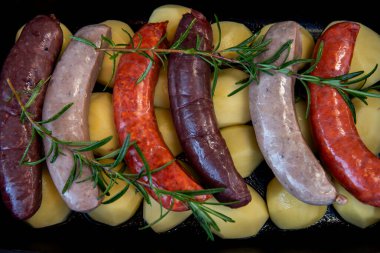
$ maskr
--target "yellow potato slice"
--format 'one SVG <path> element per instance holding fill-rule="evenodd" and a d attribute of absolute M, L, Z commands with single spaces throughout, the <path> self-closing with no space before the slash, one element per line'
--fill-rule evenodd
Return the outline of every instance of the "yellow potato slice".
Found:
<path fill-rule="evenodd" d="M 357 121 L 356 123 L 356 127 L 360 136 L 360 137 L 366 146 L 372 153 L 376 155 L 380 153 L 380 98 L 373 98 L 369 97 L 367 100 L 368 105 L 366 105 L 356 97 L 352 101 L 354 105 L 356 112 L 356 117 Z M 373 93 L 380 94 L 380 92 L 373 90 L 370 91 Z"/>
<path fill-rule="evenodd" d="M 37 212 L 33 216 L 26 220 L 32 227 L 37 228 L 41 228 L 50 226 L 55 225 L 60 223 L 65 222 L 71 211 L 61 197 L 54 184 L 50 176 L 48 169 L 44 168 L 42 172 L 42 200 L 41 205 Z"/>
<path fill-rule="evenodd" d="M 159 22 L 168 21 L 167 30 L 167 38 L 169 42 L 173 42 L 177 28 L 182 17 L 185 13 L 188 13 L 192 10 L 189 8 L 184 6 L 171 4 L 166 4 L 168 5 L 164 5 L 160 6 L 153 11 L 150 17 L 148 22 L 152 23 L 157 22 Z"/>
<path fill-rule="evenodd" d="M 103 156 L 112 152 L 117 149 L 118 149 L 119 145 L 118 135 L 116 129 L 114 121 L 114 114 L 113 109 L 112 94 L 105 92 L 101 92 L 97 93 L 93 93 L 91 96 L 90 106 L 88 119 L 89 125 L 89 132 L 91 141 L 98 141 L 107 137 L 111 136 L 113 137 L 109 142 L 93 151 L 96 153 L 95 154 Z"/>
<path fill-rule="evenodd" d="M 170 104 L 168 90 L 168 85 L 167 68 L 167 64 L 164 65 L 166 66 L 162 66 L 160 70 L 158 81 L 155 88 L 154 97 L 154 106 L 156 107 L 169 109 L 170 108 Z"/>
<path fill-rule="evenodd" d="M 164 140 L 164 141 L 174 156 L 176 156 L 182 152 L 182 148 L 177 135 L 172 118 L 172 116 L 169 110 L 160 108 L 155 108 L 155 113 L 158 125 L 159 130 Z"/>
<path fill-rule="evenodd" d="M 217 23 L 211 24 L 213 35 L 213 44 L 215 48 L 220 38 L 220 44 L 218 50 L 219 51 L 235 46 L 239 44 L 247 39 L 253 34 L 250 29 L 241 23 L 229 21 L 220 21 L 219 23 L 221 31 L 220 35 L 218 30 Z M 235 58 L 239 55 L 235 52 L 222 52 L 221 55 L 228 58 Z"/>
<path fill-rule="evenodd" d="M 229 68 L 231 69 L 224 69 L 219 72 L 218 78 L 214 95 L 212 99 L 213 99 L 214 108 L 219 128 L 223 127 L 240 124 L 244 124 L 250 121 L 249 103 L 248 88 L 244 89 L 237 93 L 232 96 L 228 97 L 228 94 L 235 90 L 238 86 L 235 83 L 241 80 L 247 78 L 247 74 L 242 71 L 235 69 Z"/>
<path fill-rule="evenodd" d="M 130 36 L 133 37 L 134 33 L 128 24 L 118 20 L 106 20 L 100 24 L 104 24 L 110 27 L 112 32 L 112 39 L 115 44 L 128 44 L 130 41 Z M 108 57 L 110 56 L 105 55 L 103 60 L 101 69 L 97 79 L 98 82 L 103 85 L 107 85 L 109 87 L 114 87 L 114 79 L 115 75 L 112 75 L 113 70 L 114 66 L 116 71 L 119 61 L 120 55 L 116 58 L 115 67 L 113 61 Z M 112 76 L 112 81 L 111 79 Z"/>
<path fill-rule="evenodd" d="M 165 232 L 175 227 L 187 219 L 192 213 L 191 211 L 177 212 L 170 211 L 163 219 L 151 226 L 151 227 L 156 233 L 160 233 Z M 146 201 L 144 201 L 143 210 L 143 217 L 147 224 L 151 224 L 159 219 L 161 215 L 161 210 L 163 215 L 169 211 L 163 207 L 162 210 L 160 204 L 152 198 L 150 198 L 151 204 L 150 206 Z"/>
<path fill-rule="evenodd" d="M 128 190 L 120 198 L 113 202 L 109 204 L 103 204 L 87 214 L 94 220 L 111 226 L 116 226 L 121 224 L 125 222 L 131 218 L 135 214 L 138 209 L 140 205 L 142 200 L 142 196 L 136 189 L 133 185 L 129 185 Z M 117 180 L 117 184 L 112 187 L 110 191 L 110 196 L 105 196 L 103 202 L 108 200 L 117 194 L 124 189 L 127 185 L 127 183 L 121 180 Z M 100 161 L 103 163 L 111 163 L 115 161 L 111 159 L 105 159 Z M 121 169 L 122 163 L 113 170 L 117 171 Z M 108 177 L 104 176 L 107 182 L 111 182 Z"/>
<path fill-rule="evenodd" d="M 380 221 L 380 208 L 368 205 L 363 203 L 358 200 L 341 186 L 335 179 L 334 181 L 335 187 L 339 193 L 345 196 L 348 200 L 346 204 L 341 205 L 334 203 L 333 205 L 335 209 L 343 219 L 349 223 L 361 228 L 365 228 L 376 223 Z"/>
<path fill-rule="evenodd" d="M 295 103 L 295 108 L 297 120 L 303 137 L 310 148 L 314 153 L 316 150 L 315 145 L 313 141 L 310 122 L 306 117 L 306 113 L 307 105 L 305 101 L 301 100 L 300 100 Z"/>
<path fill-rule="evenodd" d="M 220 231 L 212 231 L 221 238 L 228 239 L 245 238 L 254 236 L 258 233 L 265 223 L 269 217 L 267 207 L 265 201 L 261 197 L 252 187 L 248 186 L 249 191 L 251 195 L 252 199 L 247 205 L 239 208 L 230 208 L 226 206 L 222 205 L 208 205 L 208 207 L 225 215 L 233 219 L 236 222 L 226 222 L 220 219 L 213 215 L 211 215 L 219 227 Z M 208 201 L 214 203 L 218 201 L 213 198 Z"/>
<path fill-rule="evenodd" d="M 257 143 L 256 138 L 253 127 L 248 125 L 238 125 L 221 129 L 221 133 L 225 141 L 230 152 L 235 166 L 240 175 L 244 178 L 250 176 L 256 168 L 264 159 L 260 150 Z"/>
<path fill-rule="evenodd" d="M 301 229 L 306 228 L 314 224 L 322 218 L 326 212 L 328 206 L 321 206 L 311 205 L 303 202 L 299 200 L 289 193 L 279 182 L 276 177 L 270 181 L 267 187 L 267 193 L 266 198 L 270 217 L 274 224 L 278 227 L 282 229 Z"/>

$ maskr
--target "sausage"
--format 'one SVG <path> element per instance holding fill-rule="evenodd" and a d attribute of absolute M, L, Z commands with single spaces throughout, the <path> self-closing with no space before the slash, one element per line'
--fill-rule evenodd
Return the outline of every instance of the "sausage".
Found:
<path fill-rule="evenodd" d="M 61 48 L 63 37 L 58 20 L 53 16 L 44 16 L 40 15 L 32 19 L 25 27 L 19 39 L 13 47 L 5 61 L 1 72 L 0 81 L 1 92 L 0 103 L 0 187 L 3 201 L 14 217 L 21 220 L 31 217 L 38 209 L 41 203 L 41 165 L 31 166 L 20 165 L 20 160 L 32 136 L 32 125 L 26 120 L 22 124 L 20 120 L 21 109 L 16 99 L 12 98 L 12 92 L 7 82 L 8 78 L 19 94 L 24 105 L 29 100 L 31 92 L 41 80 L 47 80 L 51 73 Z M 41 121 L 42 105 L 46 89 L 46 84 L 28 110 L 36 121 Z M 41 142 L 37 137 L 31 145 L 26 157 L 26 161 L 36 161 L 42 158 L 42 149 Z"/>
<path fill-rule="evenodd" d="M 208 187 L 224 188 L 224 191 L 214 195 L 220 202 L 236 202 L 230 207 L 239 207 L 245 205 L 250 202 L 251 197 L 245 182 L 239 174 L 234 166 L 232 159 L 225 142 L 218 128 L 212 101 L 210 88 L 210 68 L 206 62 L 197 56 L 178 54 L 171 54 L 169 58 L 168 69 L 168 85 L 171 111 L 180 142 L 191 164 L 200 176 L 203 184 Z M 195 48 L 198 35 L 201 39 L 200 45 L 200 50 L 212 50 L 212 32 L 210 24 L 202 14 L 192 9 L 191 13 L 185 14 L 180 22 L 175 37 L 176 41 L 186 29 L 193 19 L 197 19 L 190 32 L 181 45 L 181 48 Z"/>
<path fill-rule="evenodd" d="M 312 127 L 312 132 L 317 144 L 318 150 L 322 161 L 337 180 L 352 194 L 359 200 L 367 204 L 380 207 L 380 159 L 370 152 L 362 141 L 359 136 L 350 110 L 337 90 L 328 86 L 319 86 L 314 84 L 310 84 L 311 99 L 310 116 Z M 317 42 L 316 50 L 322 41 L 324 45 L 322 57 L 312 74 L 313 75 L 326 78 L 334 77 L 348 73 L 355 44 L 356 38 L 360 28 L 359 24 L 351 22 L 342 22 L 332 26 L 324 32 Z"/>
<path fill-rule="evenodd" d="M 250 85 L 249 95 L 250 103 L 250 112 L 259 147 L 267 163 L 282 185 L 293 195 L 300 200 L 307 203 L 315 205 L 328 205 L 335 201 L 337 197 L 337 193 L 319 162 L 315 157 L 303 138 L 298 124 L 296 118 L 294 103 L 294 88 L 295 78 L 277 72 L 270 75 L 264 73 L 260 73 L 259 78 L 259 83 L 254 83 Z M 302 46 L 300 30 L 300 26 L 296 23 L 292 21 L 287 21 L 274 24 L 266 34 L 265 39 L 271 39 L 268 50 L 266 51 L 257 58 L 257 62 L 263 61 L 274 54 L 283 44 L 290 40 L 294 41 L 292 42 L 288 57 L 289 60 L 300 58 L 302 50 Z M 273 64 L 278 65 L 284 61 L 285 53 Z M 292 66 L 294 72 L 297 70 L 297 66 Z"/>
<path fill-rule="evenodd" d="M 43 120 L 50 118 L 66 105 L 73 102 L 73 106 L 59 118 L 51 123 L 45 124 L 46 128 L 52 131 L 52 135 L 60 139 L 68 141 L 89 141 L 88 118 L 88 113 L 91 93 L 96 81 L 100 69 L 104 54 L 87 45 L 77 41 L 71 41 L 65 51 L 57 65 L 53 73 L 47 90 L 43 108 Z M 54 163 L 47 162 L 50 174 L 55 185 L 70 209 L 80 212 L 86 212 L 92 210 L 100 204 L 99 193 L 99 189 L 93 185 L 93 182 L 89 180 L 79 183 L 74 182 L 68 190 L 63 194 L 61 193 L 73 167 L 74 163 L 72 152 L 69 148 L 62 146 L 62 155 L 59 155 Z M 101 35 L 108 37 L 111 36 L 110 28 L 104 25 L 89 25 L 81 29 L 74 35 L 91 41 L 100 47 L 102 42 Z M 91 174 L 91 169 L 87 166 L 83 165 L 83 171 L 78 181 L 88 178 Z M 45 137 L 44 142 L 45 153 L 47 154 L 51 146 L 51 140 Z M 82 153 L 89 159 L 93 159 L 92 152 Z"/>
<path fill-rule="evenodd" d="M 154 89 L 157 83 L 160 66 L 158 57 L 154 55 L 154 64 L 143 81 L 137 84 L 137 80 L 142 75 L 149 64 L 149 59 L 136 53 L 122 55 L 120 59 L 116 75 L 113 95 L 114 103 L 114 112 L 115 122 L 121 144 L 122 144 L 129 133 L 132 141 L 136 141 L 151 169 L 158 168 L 175 159 L 164 142 L 159 130 L 154 112 L 154 106 L 153 101 Z M 155 187 L 171 191 L 188 190 L 201 190 L 202 188 L 189 176 L 184 171 L 180 164 L 175 161 L 163 170 L 152 174 L 152 182 Z M 164 35 L 166 31 L 167 22 L 153 23 L 144 25 L 133 37 L 134 44 L 137 45 L 141 42 L 141 48 L 150 48 L 155 47 Z M 125 158 L 128 168 L 134 173 L 140 173 L 144 166 L 141 158 L 134 147 L 130 147 Z M 184 211 L 189 209 L 186 204 L 166 195 L 161 197 L 160 201 L 165 208 L 170 208 L 174 211 Z M 158 196 L 148 187 L 144 187 L 154 199 L 158 200 Z M 196 200 L 203 201 L 210 197 L 206 195 L 199 195 Z M 147 177 L 143 177 L 142 181 L 148 183 Z M 159 47 L 164 47 L 165 43 L 161 43 Z"/>

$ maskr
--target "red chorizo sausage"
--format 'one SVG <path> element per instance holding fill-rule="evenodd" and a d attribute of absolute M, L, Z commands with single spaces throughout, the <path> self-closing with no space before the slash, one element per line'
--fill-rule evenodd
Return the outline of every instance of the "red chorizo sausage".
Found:
<path fill-rule="evenodd" d="M 235 168 L 230 154 L 225 142 L 218 128 L 212 101 L 210 87 L 210 68 L 206 62 L 197 56 L 178 54 L 173 54 L 169 56 L 168 75 L 168 85 L 171 111 L 181 144 L 194 169 L 199 173 L 204 184 L 209 187 L 226 188 L 223 192 L 214 195 L 219 201 L 226 202 L 234 202 L 238 202 L 229 206 L 233 207 L 239 207 L 247 204 L 251 199 L 251 197 L 246 184 Z M 175 38 L 176 41 L 194 19 L 197 20 L 188 35 L 181 45 L 182 48 L 196 48 L 197 36 L 201 37 L 199 46 L 201 50 L 212 50 L 212 32 L 210 24 L 202 14 L 196 11 L 192 10 L 192 12 L 184 15 L 178 27 Z"/>
<path fill-rule="evenodd" d="M 1 93 L 0 102 L 0 189 L 4 203 L 14 216 L 18 219 L 24 220 L 33 215 L 39 208 L 41 201 L 41 165 L 31 166 L 20 165 L 20 160 L 31 138 L 32 131 L 32 127 L 30 123 L 26 121 L 21 123 L 20 118 L 21 110 L 15 98 L 10 100 L 12 93 L 7 83 L 8 78 L 19 93 L 23 102 L 26 103 L 30 97 L 30 92 L 37 84 L 40 80 L 47 80 L 53 69 L 54 64 L 61 49 L 63 35 L 58 22 L 54 16 L 37 16 L 28 23 L 23 30 L 19 39 L 11 50 L 2 68 L 0 80 Z M 42 108 L 45 92 L 47 86 L 45 85 L 36 99 L 34 103 L 28 110 L 36 121 L 41 120 Z M 26 158 L 27 161 L 36 161 L 42 158 L 41 141 L 37 139 L 32 143 Z"/>
<path fill-rule="evenodd" d="M 118 131 L 120 142 L 123 143 L 128 133 L 131 135 L 131 140 L 137 141 L 138 145 L 142 151 L 151 169 L 157 168 L 175 159 L 164 142 L 158 128 L 154 112 L 153 97 L 154 89 L 158 79 L 158 75 L 160 66 L 158 57 L 154 56 L 154 64 L 143 81 L 137 84 L 137 80 L 143 74 L 149 63 L 149 59 L 136 53 L 124 54 L 120 59 L 116 76 L 113 95 L 114 101 L 114 111 L 116 127 Z M 156 173 L 152 174 L 152 180 L 155 187 L 171 191 L 182 190 L 199 190 L 202 188 L 188 176 L 178 162 L 174 162 L 166 168 Z M 134 45 L 138 45 L 141 39 L 141 48 L 150 48 L 155 47 L 164 35 L 166 30 L 166 22 L 161 23 L 153 23 L 144 25 L 133 37 Z M 139 173 L 144 166 L 142 161 L 135 148 L 131 147 L 126 154 L 126 163 L 133 173 Z M 183 211 L 189 209 L 184 203 L 174 200 L 172 210 L 177 211 Z M 169 196 L 161 196 L 162 205 L 166 208 L 169 208 L 173 202 L 173 198 Z M 154 199 L 158 199 L 157 195 L 148 187 L 146 189 Z M 208 196 L 203 195 L 198 197 L 199 200 L 205 200 Z M 148 182 L 146 176 L 141 180 Z M 165 44 L 160 44 L 161 48 Z"/>
<path fill-rule="evenodd" d="M 336 89 L 326 86 L 320 86 L 310 83 L 311 99 L 310 118 L 312 126 L 312 131 L 317 144 L 320 157 L 323 162 L 337 180 L 351 193 L 359 200 L 370 205 L 376 206 L 380 207 L 380 159 L 370 152 L 361 140 L 356 129 L 350 109 Z M 322 57 L 312 74 L 320 77 L 327 78 L 334 77 L 348 73 L 357 35 L 360 28 L 359 24 L 351 22 L 342 22 L 332 26 L 325 31 L 319 39 L 316 48 L 322 41 L 324 45 Z"/>

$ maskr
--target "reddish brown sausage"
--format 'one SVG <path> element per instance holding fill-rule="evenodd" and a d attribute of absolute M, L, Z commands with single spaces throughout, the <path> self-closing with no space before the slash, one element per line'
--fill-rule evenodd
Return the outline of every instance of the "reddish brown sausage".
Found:
<path fill-rule="evenodd" d="M 318 86 L 314 84 L 310 84 L 311 98 L 311 108 L 310 112 L 313 134 L 316 140 L 320 156 L 323 162 L 337 180 L 351 193 L 359 200 L 370 205 L 376 206 L 380 206 L 380 159 L 378 158 L 369 151 L 361 140 L 356 129 L 350 109 L 336 89 L 326 86 Z M 316 76 L 327 78 L 342 75 L 348 73 L 357 35 L 360 28 L 358 24 L 350 22 L 344 22 L 333 25 L 325 31 L 319 39 L 316 48 L 317 50 L 319 43 L 324 42 L 324 48 L 321 60 L 312 74 Z"/>
<path fill-rule="evenodd" d="M 154 112 L 153 97 L 154 89 L 158 79 L 159 67 L 160 69 L 159 60 L 156 56 L 154 58 L 155 62 L 148 74 L 142 82 L 137 84 L 137 81 L 149 64 L 149 59 L 136 53 L 123 55 L 120 60 L 115 80 L 114 93 L 113 91 L 115 121 L 119 136 L 120 141 L 122 144 L 129 133 L 132 140 L 136 141 L 143 153 L 151 169 L 157 168 L 175 159 L 164 142 L 158 128 Z M 153 174 L 152 177 L 154 186 L 160 188 L 171 191 L 182 190 L 199 190 L 202 188 L 190 178 L 184 171 L 178 162 L 174 162 L 165 169 Z M 152 23 L 144 26 L 137 32 L 133 38 L 134 44 L 138 45 L 142 37 L 141 48 L 147 48 L 156 47 L 166 30 L 166 23 Z M 126 157 L 126 162 L 129 168 L 135 173 L 141 172 L 143 165 L 142 161 L 135 148 L 131 147 L 128 151 Z M 175 211 L 183 211 L 189 209 L 184 203 L 174 200 L 174 204 L 172 208 Z M 162 196 L 161 200 L 164 207 L 169 208 L 173 200 L 171 196 Z M 157 196 L 152 190 L 147 187 L 147 191 L 157 200 Z M 197 198 L 201 201 L 205 200 L 208 196 L 200 196 Z M 142 181 L 148 182 L 145 176 Z"/>
<path fill-rule="evenodd" d="M 55 17 L 43 16 L 37 16 L 26 25 L 19 39 L 11 50 L 3 66 L 0 79 L 1 94 L 0 103 L 0 127 L 1 131 L 0 138 L 0 188 L 3 200 L 7 207 L 17 219 L 26 219 L 33 215 L 39 208 L 41 201 L 41 165 L 33 166 L 24 166 L 19 163 L 23 153 L 31 137 L 31 132 L 32 128 L 30 122 L 20 123 L 20 116 L 21 110 L 15 98 L 10 100 L 8 99 L 13 95 L 6 81 L 9 78 L 11 82 L 19 93 L 23 102 L 26 103 L 30 96 L 30 92 L 40 80 L 46 80 L 52 72 L 53 67 L 61 48 L 63 37 L 59 24 Z M 28 110 L 33 116 L 34 120 L 41 120 L 42 106 L 46 87 L 45 85 L 40 94 L 36 99 L 35 102 Z M 40 159 L 42 153 L 40 140 L 36 139 L 32 144 L 26 157 L 26 161 L 36 161 Z"/>
<path fill-rule="evenodd" d="M 218 200 L 223 202 L 227 202 L 238 201 L 230 207 L 239 207 L 247 204 L 251 199 L 251 197 L 246 184 L 235 168 L 232 159 L 225 142 L 218 128 L 210 91 L 210 68 L 206 62 L 200 58 L 195 56 L 178 54 L 172 54 L 169 58 L 168 74 L 170 105 L 175 126 L 182 146 L 192 165 L 200 175 L 203 181 L 202 183 L 208 187 L 225 188 L 224 191 L 215 195 Z M 193 20 L 196 19 L 195 25 L 191 29 L 189 34 L 181 45 L 181 48 L 196 48 L 197 35 L 201 41 L 199 46 L 201 50 L 212 50 L 212 32 L 210 24 L 202 14 L 193 10 L 192 12 L 184 15 L 178 27 L 175 38 L 176 41 Z"/>

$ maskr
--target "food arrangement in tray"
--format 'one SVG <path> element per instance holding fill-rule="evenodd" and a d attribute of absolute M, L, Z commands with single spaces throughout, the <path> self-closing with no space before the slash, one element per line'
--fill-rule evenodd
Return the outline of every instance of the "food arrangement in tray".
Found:
<path fill-rule="evenodd" d="M 111 20 L 82 27 L 74 35 L 54 16 L 37 16 L 18 31 L 15 44 L 2 66 L 0 112 L 1 129 L 0 158 L 0 187 L 3 202 L 15 219 L 24 221 L 36 228 L 47 227 L 64 222 L 72 211 L 86 214 L 93 220 L 111 226 L 117 226 L 130 220 L 142 205 L 146 228 L 161 233 L 172 229 L 192 215 L 211 240 L 215 234 L 223 238 L 242 238 L 255 236 L 269 219 L 280 229 L 302 229 L 313 225 L 324 216 L 330 204 L 346 222 L 362 228 L 368 227 L 380 221 L 380 97 L 379 86 L 380 36 L 365 25 L 350 21 L 335 22 L 328 26 L 316 42 L 305 28 L 292 20 L 266 25 L 259 31 L 251 31 L 242 23 L 215 20 L 213 24 L 199 11 L 176 5 L 163 5 L 154 10 L 148 22 L 135 31 L 122 21 Z M 244 180 L 264 161 L 275 175 L 267 186 L 264 198 Z M 92 92 L 95 85 L 105 87 L 103 92 Z"/>

